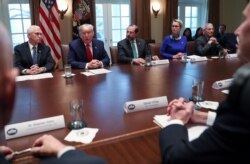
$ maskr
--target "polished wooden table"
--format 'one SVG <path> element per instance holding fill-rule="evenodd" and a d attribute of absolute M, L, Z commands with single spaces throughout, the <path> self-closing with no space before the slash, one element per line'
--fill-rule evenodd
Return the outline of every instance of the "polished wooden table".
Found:
<path fill-rule="evenodd" d="M 231 78 L 236 69 L 243 64 L 237 58 L 231 59 L 223 59 L 209 60 L 205 62 L 189 63 L 182 63 L 179 61 L 172 61 L 168 64 L 149 67 L 145 67 L 130 65 L 117 65 L 107 68 L 112 71 L 111 73 L 92 76 L 86 76 L 79 73 L 84 70 L 72 70 L 77 75 L 72 78 L 62 78 L 63 71 L 57 71 L 53 72 L 53 78 L 29 81 L 17 82 L 16 100 L 13 114 L 10 123 L 17 123 L 59 115 L 64 115 L 66 124 L 70 121 L 69 108 L 69 101 L 75 98 L 80 98 L 84 100 L 84 117 L 90 128 L 99 128 L 99 131 L 91 144 L 84 144 L 67 142 L 62 139 L 71 131 L 66 128 L 45 132 L 53 135 L 66 144 L 74 145 L 90 154 L 99 155 L 108 161 L 108 163 L 161 163 L 158 142 L 158 134 L 160 129 L 157 125 L 153 123 L 153 116 L 159 114 L 165 114 L 165 108 L 154 109 L 150 110 L 126 114 L 123 109 L 124 103 L 128 101 L 150 98 L 161 96 L 167 96 L 169 101 L 173 99 L 181 96 L 188 99 L 191 95 L 191 87 L 193 79 L 205 80 L 204 95 L 205 100 L 217 101 L 221 102 L 226 96 L 220 91 L 211 88 L 214 81 Z M 6 145 L 16 150 L 21 150 L 30 147 L 36 138 L 45 133 L 42 133 L 14 139 L 6 141 L 2 128 L 0 134 L 0 139 L 1 145 Z M 30 155 L 26 155 L 14 160 L 14 163 L 32 163 L 39 160 Z"/>

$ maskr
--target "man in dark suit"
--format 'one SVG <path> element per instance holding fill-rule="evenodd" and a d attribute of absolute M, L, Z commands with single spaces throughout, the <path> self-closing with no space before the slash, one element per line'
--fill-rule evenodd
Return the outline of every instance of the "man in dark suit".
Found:
<path fill-rule="evenodd" d="M 206 130 L 196 139 L 190 142 L 189 143 L 187 129 L 184 125 L 192 120 L 194 111 L 192 110 L 193 102 L 188 103 L 187 104 L 183 98 L 171 101 L 168 106 L 167 111 L 170 116 L 171 120 L 165 128 L 160 131 L 160 147 L 162 158 L 164 163 L 171 164 L 171 163 L 178 164 L 188 163 L 189 164 L 234 163 L 250 163 L 249 153 L 250 155 L 250 109 L 249 111 L 250 104 L 249 100 L 250 94 L 250 65 L 246 64 L 237 70 L 234 76 L 234 79 L 229 90 L 229 94 L 225 100 L 225 101 L 220 104 L 217 110 L 217 115 L 213 125 Z M 243 12 L 246 20 L 236 29 L 235 34 L 239 37 L 239 41 L 237 53 L 241 59 L 249 61 L 250 59 L 250 12 L 250 2 Z"/>
<path fill-rule="evenodd" d="M 101 68 L 105 66 L 109 66 L 110 60 L 110 59 L 104 47 L 104 43 L 103 42 L 99 40 L 93 39 L 94 35 L 94 29 L 93 25 L 89 24 L 84 24 L 79 27 L 79 32 L 80 38 L 77 39 L 72 41 L 69 45 L 68 59 L 68 63 L 71 64 L 72 68 L 83 69 L 90 69 Z"/>
<path fill-rule="evenodd" d="M 15 67 L 19 68 L 20 74 L 38 74 L 40 73 L 52 71 L 54 67 L 53 59 L 52 58 L 49 47 L 40 43 L 42 38 L 42 32 L 39 26 L 33 25 L 32 26 L 28 28 L 27 32 L 28 42 L 26 42 L 16 46 L 14 49 L 15 57 L 15 64 L 14 62 Z"/>
<path fill-rule="evenodd" d="M 0 127 L 2 131 L 3 126 L 9 122 L 13 108 L 14 103 L 15 91 L 15 78 L 18 73 L 17 69 L 13 67 L 12 63 L 13 63 L 12 47 L 10 39 L 8 35 L 9 34 L 0 22 L 0 48 L 1 52 L 0 53 Z M 65 145 L 51 135 L 44 135 L 36 140 L 32 146 L 31 152 L 37 155 L 48 155 L 49 157 L 45 159 L 44 163 L 55 163 L 66 164 L 66 163 L 75 164 L 90 163 L 101 164 L 105 162 L 97 157 L 87 155 L 83 151 L 77 150 L 74 147 Z M 9 159 L 10 160 L 13 156 L 13 151 L 11 148 L 4 146 L 0 146 L 0 164 L 10 163 Z"/>
<path fill-rule="evenodd" d="M 137 34 L 139 31 L 139 29 L 137 25 L 129 25 L 127 29 L 126 38 L 118 42 L 117 46 L 118 48 L 118 61 L 121 63 L 130 63 L 139 65 L 144 64 L 145 64 L 145 59 L 147 58 L 151 59 L 151 54 L 148 46 L 145 40 L 140 38 L 137 38 Z M 153 56 L 152 59 L 155 60 L 159 60 L 158 56 Z"/>
<path fill-rule="evenodd" d="M 207 23 L 204 29 L 204 35 L 203 35 L 199 37 L 195 40 L 196 50 L 195 48 L 195 53 L 200 56 L 218 56 L 220 51 L 224 53 L 225 56 L 227 53 L 227 51 L 223 49 L 223 48 L 219 43 L 214 35 L 214 28 L 212 23 Z"/>

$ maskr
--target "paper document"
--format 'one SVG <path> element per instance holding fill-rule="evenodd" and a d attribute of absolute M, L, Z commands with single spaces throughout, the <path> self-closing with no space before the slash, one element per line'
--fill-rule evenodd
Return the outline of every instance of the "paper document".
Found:
<path fill-rule="evenodd" d="M 189 126 L 188 131 L 189 141 L 191 141 L 199 137 L 202 132 L 209 127 L 205 125 L 195 125 L 190 127 Z M 167 124 L 170 119 L 170 116 L 164 115 L 155 115 L 153 119 L 154 124 L 155 123 L 162 128 L 166 127 Z"/>
<path fill-rule="evenodd" d="M 49 78 L 53 78 L 53 75 L 50 73 L 41 73 L 43 74 L 30 75 L 26 75 L 18 76 L 16 77 L 16 81 L 20 81 L 33 80 L 42 79 Z"/>
<path fill-rule="evenodd" d="M 91 76 L 95 75 L 100 74 L 110 73 L 112 71 L 102 68 L 100 69 L 96 69 L 88 70 L 85 72 L 81 72 L 81 74 L 84 74 L 86 76 Z"/>

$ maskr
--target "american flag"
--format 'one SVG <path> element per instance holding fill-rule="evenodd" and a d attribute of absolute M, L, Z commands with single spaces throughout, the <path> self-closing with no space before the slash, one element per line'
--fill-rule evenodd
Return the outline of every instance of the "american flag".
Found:
<path fill-rule="evenodd" d="M 39 13 L 39 25 L 42 31 L 44 36 L 42 40 L 42 41 L 44 44 L 49 46 L 51 50 L 51 54 L 53 58 L 56 65 L 58 65 L 58 63 L 61 58 L 61 49 L 60 26 L 59 20 L 58 7 L 56 1 L 57 0 L 41 0 L 40 4 Z"/>

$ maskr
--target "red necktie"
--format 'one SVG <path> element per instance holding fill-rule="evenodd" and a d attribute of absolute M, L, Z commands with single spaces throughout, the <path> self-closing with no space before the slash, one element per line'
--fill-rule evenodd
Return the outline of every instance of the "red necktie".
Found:
<path fill-rule="evenodd" d="M 89 63 L 91 61 L 93 57 L 90 49 L 90 45 L 88 44 L 86 44 L 86 47 L 87 59 Z"/>

